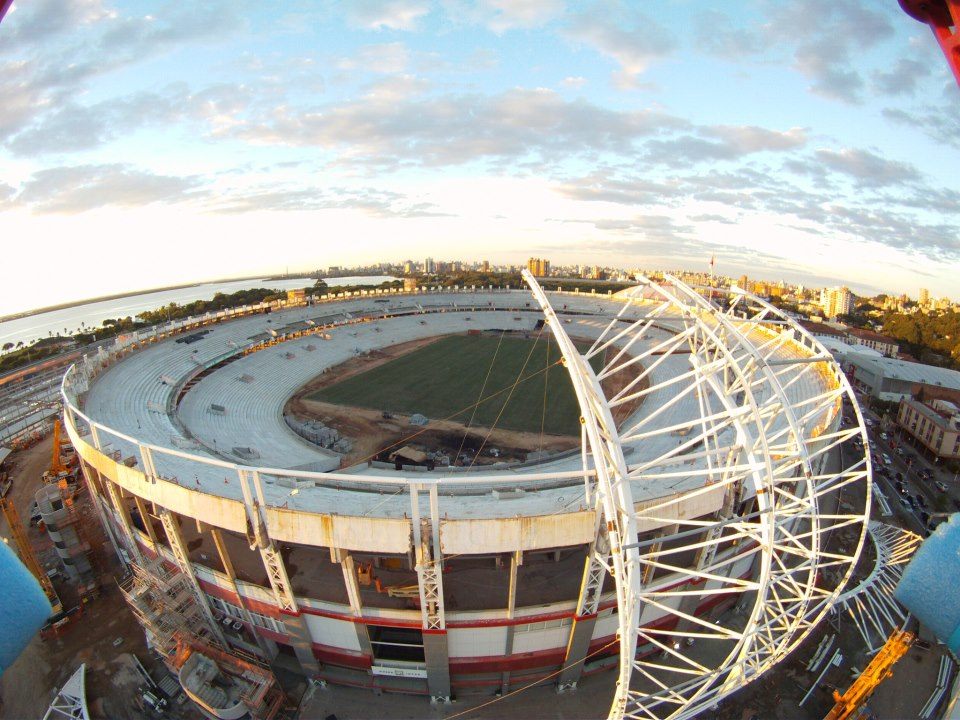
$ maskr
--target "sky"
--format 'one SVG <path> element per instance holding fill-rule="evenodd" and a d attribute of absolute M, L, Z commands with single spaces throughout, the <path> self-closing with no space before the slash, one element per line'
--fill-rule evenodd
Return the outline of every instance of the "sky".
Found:
<path fill-rule="evenodd" d="M 534 255 L 559 263 L 702 270 L 715 255 L 717 272 L 820 286 L 845 284 L 862 294 L 930 292 L 960 300 L 960 93 L 928 28 L 904 14 L 895 0 L 580 2 L 557 0 L 429 0 L 155 3 L 98 0 L 39 0 L 15 3 L 0 26 L 0 233 L 4 254 L 0 315 L 87 297 L 201 280 L 425 257 L 519 263 Z"/>

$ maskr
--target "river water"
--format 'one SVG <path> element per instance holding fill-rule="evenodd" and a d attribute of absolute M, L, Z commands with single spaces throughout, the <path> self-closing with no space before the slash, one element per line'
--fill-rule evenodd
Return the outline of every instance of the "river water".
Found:
<path fill-rule="evenodd" d="M 81 330 L 83 322 L 86 328 L 100 327 L 104 320 L 111 318 L 135 317 L 139 313 L 175 303 L 181 305 L 198 300 L 209 300 L 218 292 L 231 293 L 244 289 L 263 287 L 280 290 L 310 287 L 314 280 L 300 278 L 276 280 L 258 279 L 203 284 L 179 289 L 145 293 L 112 300 L 93 302 L 0 323 L 0 344 L 23 342 L 26 346 L 38 339 L 59 334 L 72 334 Z M 376 284 L 396 278 L 388 276 L 357 276 L 325 279 L 330 287 L 358 284 Z"/>

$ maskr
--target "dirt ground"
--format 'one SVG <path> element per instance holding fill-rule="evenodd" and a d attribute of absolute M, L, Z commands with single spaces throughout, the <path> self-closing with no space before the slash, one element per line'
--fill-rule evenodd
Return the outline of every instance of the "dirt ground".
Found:
<path fill-rule="evenodd" d="M 352 359 L 332 368 L 300 388 L 287 403 L 283 412 L 303 420 L 318 420 L 336 429 L 353 443 L 353 449 L 343 457 L 343 467 L 361 464 L 374 459 L 387 461 L 389 453 L 407 444 L 424 451 L 442 451 L 451 457 L 452 464 L 481 466 L 505 462 L 523 462 L 532 451 L 554 453 L 578 448 L 580 437 L 496 429 L 474 425 L 469 428 L 462 422 L 431 419 L 428 426 L 420 428 L 409 424 L 410 416 L 396 413 L 385 419 L 380 411 L 334 404 L 308 399 L 315 392 L 367 371 L 436 342 L 440 336 L 395 345 Z M 612 397 L 635 379 L 644 368 L 638 363 L 603 380 L 602 387 L 608 398 Z M 643 400 L 635 400 L 619 406 L 614 410 L 614 419 L 619 425 L 638 408 Z M 641 390 L 649 385 L 645 379 L 632 388 L 631 393 Z M 607 360 L 611 359 L 615 349 L 607 352 Z M 497 452 L 496 457 L 489 452 L 494 447 Z M 453 459 L 462 454 L 460 463 Z"/>
<path fill-rule="evenodd" d="M 134 668 L 132 652 L 154 673 L 153 658 L 146 648 L 144 634 L 128 608 L 116 583 L 121 571 L 116 555 L 110 550 L 99 554 L 102 584 L 100 597 L 90 602 L 79 616 L 62 630 L 59 636 L 44 640 L 36 636 L 13 665 L 0 677 L 0 719 L 17 720 L 42 717 L 57 691 L 81 663 L 86 663 L 86 694 L 91 717 L 96 719 L 137 720 L 154 717 L 139 710 L 137 689 L 143 684 Z M 9 495 L 22 519 L 30 540 L 43 566 L 52 561 L 49 538 L 35 527 L 29 525 L 30 510 L 44 470 L 49 466 L 53 440 L 49 436 L 34 447 L 12 454 L 8 461 L 13 481 Z M 68 608 L 73 604 L 75 595 L 64 581 L 54 584 Z M 175 709 L 166 717 L 201 718 L 189 705 Z M 11 536 L 4 520 L 0 521 L 5 538 Z"/>

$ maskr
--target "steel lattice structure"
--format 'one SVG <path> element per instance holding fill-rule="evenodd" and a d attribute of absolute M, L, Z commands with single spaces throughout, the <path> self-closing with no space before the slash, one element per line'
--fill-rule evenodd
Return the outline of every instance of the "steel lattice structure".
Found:
<path fill-rule="evenodd" d="M 711 291 L 709 300 L 672 276 L 661 286 L 643 277 L 639 286 L 624 293 L 624 307 L 585 353 L 577 350 L 534 277 L 524 274 L 562 351 L 581 409 L 586 445 L 595 474 L 590 490 L 598 516 L 598 537 L 587 560 L 577 617 L 595 612 L 604 573 L 613 574 L 619 615 L 620 671 L 609 718 L 689 718 L 758 677 L 800 643 L 834 603 L 852 573 L 864 542 L 870 503 L 870 457 L 862 451 L 852 455 L 840 445 L 858 434 L 869 448 L 862 418 L 846 379 L 825 349 L 776 308 L 736 287 Z M 643 504 L 633 498 L 644 482 L 700 477 L 697 485 Z M 714 519 L 688 519 L 683 511 L 699 494 L 723 488 L 724 506 Z M 661 404 L 636 422 L 617 428 L 613 413 L 618 406 L 641 398 Z M 667 408 L 695 396 L 700 412 L 686 421 L 664 427 L 653 421 Z M 655 385 L 649 379 L 652 370 L 665 361 L 686 357 L 687 370 Z M 629 462 L 627 452 L 647 446 L 667 434 L 680 438 L 673 448 Z M 613 395 L 606 397 L 602 383 L 638 363 L 644 370 Z M 737 610 L 711 619 L 703 609 L 730 596 L 738 597 Z M 655 626 L 643 622 L 645 608 L 667 610 L 672 621 Z M 723 568 L 752 556 L 752 571 L 741 577 L 728 577 Z M 794 392 L 818 372 L 826 381 L 818 394 Z M 843 398 L 849 398 L 858 420 L 850 427 L 841 427 Z M 660 571 L 682 574 L 682 582 L 658 583 Z M 639 319 L 625 319 L 625 309 L 641 305 L 647 309 Z M 604 366 L 596 372 L 588 361 L 603 356 Z"/>
<path fill-rule="evenodd" d="M 892 630 L 903 627 L 909 614 L 893 596 L 905 568 L 924 540 L 921 536 L 909 530 L 872 520 L 869 524 L 869 535 L 874 551 L 874 565 L 869 574 L 854 587 L 846 591 L 837 599 L 835 611 L 848 613 L 861 635 L 868 650 L 873 653 L 882 646 Z"/>

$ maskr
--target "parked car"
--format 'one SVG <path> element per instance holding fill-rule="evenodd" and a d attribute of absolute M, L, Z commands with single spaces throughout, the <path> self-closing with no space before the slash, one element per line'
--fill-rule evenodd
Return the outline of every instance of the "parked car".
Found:
<path fill-rule="evenodd" d="M 883 461 L 886 465 L 890 465 L 892 464 L 892 460 L 888 454 L 884 453 L 882 455 Z"/>
<path fill-rule="evenodd" d="M 944 483 L 940 481 L 935 481 L 934 485 L 939 492 L 943 493 L 947 492 L 947 487 Z"/>

